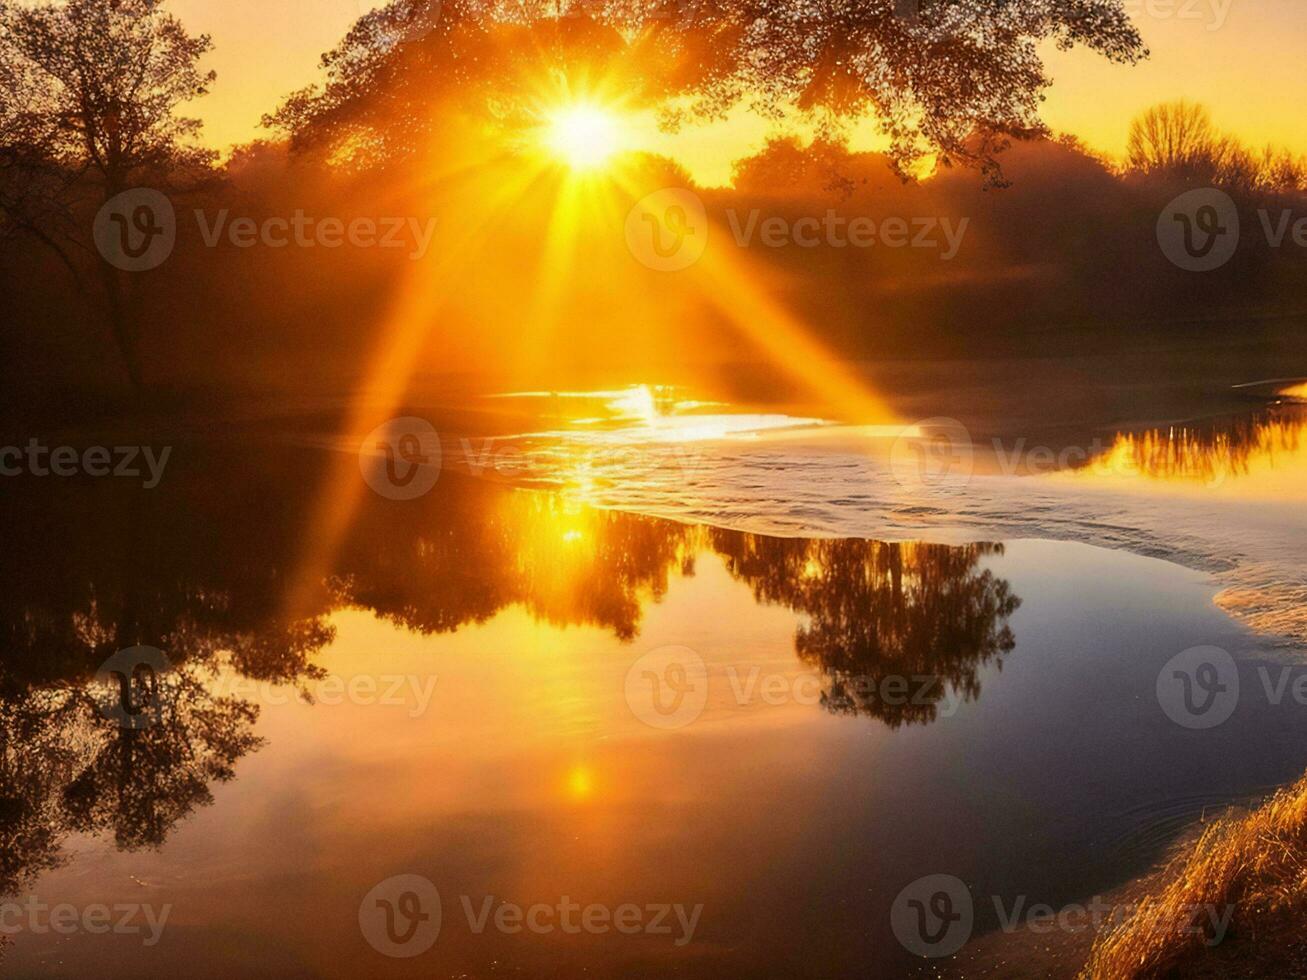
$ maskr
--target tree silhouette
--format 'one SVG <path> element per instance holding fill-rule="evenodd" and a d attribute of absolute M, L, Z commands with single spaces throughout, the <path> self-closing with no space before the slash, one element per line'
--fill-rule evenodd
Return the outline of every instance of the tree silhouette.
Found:
<path fill-rule="evenodd" d="M 796 630 L 795 647 L 800 658 L 821 670 L 828 682 L 821 701 L 831 712 L 874 716 L 891 727 L 935 721 L 939 702 L 949 694 L 970 702 L 980 696 L 979 670 L 1010 652 L 1016 644 L 1007 620 L 1020 604 L 1007 582 L 976 566 L 983 557 L 1002 554 L 1002 545 L 982 544 L 963 546 L 894 543 L 854 539 L 826 540 L 779 539 L 712 531 L 712 544 L 726 559 L 731 574 L 750 584 L 759 601 L 782 604 L 807 617 Z"/>
<path fill-rule="evenodd" d="M 210 784 L 234 779 L 236 761 L 263 743 L 252 731 L 259 707 L 234 697 L 212 695 L 201 679 L 186 669 L 165 673 L 160 697 L 164 708 L 162 722 L 140 730 L 118 729 L 106 734 L 61 793 L 68 828 L 81 833 L 97 833 L 112 830 L 118 848 L 128 850 L 161 846 L 173 827 L 198 807 L 212 803 Z"/>
<path fill-rule="evenodd" d="M 213 802 L 209 784 L 233 779 L 235 762 L 262 744 L 252 731 L 259 709 L 237 698 L 213 695 L 192 668 L 179 668 L 163 675 L 161 722 L 141 730 L 121 729 L 100 714 L 96 693 L 86 681 L 70 681 L 0 697 L 0 876 L 0 894 L 13 892 L 28 878 L 59 865 L 63 840 L 69 833 L 112 834 L 118 847 L 125 850 L 161 846 L 171 829 L 196 808 Z"/>
<path fill-rule="evenodd" d="M 11 95 L 0 108 L 0 157 L 6 162 L 6 188 L 0 195 L 7 221 L 26 230 L 56 252 L 81 289 L 86 287 L 78 271 L 83 259 L 94 254 L 83 235 L 98 207 L 123 191 L 144 182 L 165 188 L 208 169 L 217 154 L 194 144 L 201 123 L 178 114 L 179 106 L 206 93 L 215 74 L 198 69 L 198 60 L 211 46 L 207 35 L 190 36 L 178 20 L 161 10 L 161 0 L 69 0 L 35 6 L 0 5 L 0 76 Z M 132 294 L 119 271 L 100 255 L 95 264 L 107 321 L 133 386 L 143 386 Z"/>
<path fill-rule="evenodd" d="M 1218 130 L 1205 106 L 1184 99 L 1151 106 L 1131 122 L 1127 144 L 1127 167 L 1137 174 L 1203 184 L 1217 184 L 1233 189 L 1283 192 L 1301 190 L 1307 181 L 1307 162 L 1286 149 L 1268 146 L 1256 153 L 1236 138 Z"/>
<path fill-rule="evenodd" d="M 21 697 L 11 692 L 0 698 L 0 895 L 12 893 L 27 879 L 61 864 L 61 845 L 66 832 L 59 800 L 62 789 L 71 778 L 79 756 L 78 745 L 88 739 L 92 723 L 81 706 L 61 691 L 45 691 Z"/>
<path fill-rule="evenodd" d="M 1225 165 L 1232 146 L 1217 131 L 1206 107 L 1182 99 L 1150 107 L 1131 123 L 1127 145 L 1127 162 L 1132 169 L 1148 174 L 1161 174 L 1188 179 L 1213 181 Z"/>
<path fill-rule="evenodd" d="M 798 5 L 789 0 L 619 0 L 598 4 L 579 0 L 396 0 L 362 18 L 339 46 L 324 56 L 325 83 L 295 93 L 265 122 L 289 134 L 300 148 L 315 145 L 386 160 L 420 148 L 436 130 L 429 105 L 455 91 L 466 101 L 477 93 L 506 114 L 540 87 L 529 82 L 558 75 L 609 79 L 634 103 L 664 107 L 678 103 L 690 117 L 715 119 L 741 103 L 776 119 L 797 110 L 830 127 L 873 114 L 891 140 L 890 159 L 902 173 L 925 152 L 995 170 L 994 155 L 1005 137 L 1045 131 L 1037 109 L 1049 81 L 1039 55 L 1038 43 L 1051 39 L 1061 46 L 1084 45 L 1115 61 L 1133 62 L 1147 54 L 1120 0 L 915 0 L 865 0 L 855 3 Z"/>
<path fill-rule="evenodd" d="M 331 562 L 298 598 L 293 616 L 285 600 L 306 541 L 319 531 L 302 521 L 302 489 L 335 475 L 318 454 L 271 449 L 263 455 L 244 443 L 195 453 L 149 496 L 119 483 L 16 481 L 0 500 L 0 522 L 10 529 L 0 566 L 0 894 L 61 862 L 63 841 L 72 833 L 105 835 L 123 849 L 158 847 L 186 816 L 212 801 L 211 785 L 234 778 L 239 759 L 258 748 L 257 706 L 217 690 L 218 672 L 292 686 L 324 675 L 313 659 L 335 637 L 328 616 L 340 608 L 361 608 L 406 630 L 424 634 L 450 632 L 516 605 L 551 626 L 588 625 L 624 641 L 637 637 L 645 608 L 665 595 L 673 575 L 694 575 L 696 555 L 716 553 L 761 602 L 782 604 L 804 617 L 795 634 L 795 652 L 826 676 L 825 706 L 897 725 L 932 721 L 945 685 L 967 699 L 979 696 L 978 670 L 1013 649 L 1007 619 L 1019 601 L 979 562 L 1000 548 L 774 539 L 580 507 L 557 494 L 514 491 L 448 475 L 428 497 L 400 504 L 369 494 Z M 95 676 L 111 653 L 136 643 L 160 647 L 171 664 L 155 678 L 160 709 L 154 725 L 123 730 L 99 708 L 118 693 Z M 902 703 L 881 698 L 880 681 L 900 675 L 918 685 Z"/>
<path fill-rule="evenodd" d="M 403 514 L 384 507 L 364 509 L 338 558 L 333 599 L 340 604 L 365 607 L 399 625 L 423 633 L 450 632 L 469 622 L 482 622 L 509 605 L 520 605 L 538 619 L 559 626 L 585 624 L 609 629 L 623 641 L 636 636 L 645 603 L 665 595 L 671 571 L 692 572 L 692 530 L 662 521 L 581 507 L 554 495 L 495 491 L 448 481 L 441 492 L 411 503 Z"/>

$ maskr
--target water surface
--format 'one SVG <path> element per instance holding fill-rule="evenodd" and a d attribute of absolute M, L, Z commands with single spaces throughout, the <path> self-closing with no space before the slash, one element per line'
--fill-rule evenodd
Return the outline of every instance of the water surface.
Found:
<path fill-rule="evenodd" d="M 1245 691 L 1274 654 L 1211 601 L 1223 586 L 1208 570 L 1067 540 L 924 544 L 862 536 L 780 536 L 597 509 L 564 490 L 519 490 L 449 472 L 418 501 L 356 495 L 349 522 L 328 546 L 313 503 L 340 473 L 330 453 L 241 443 L 188 445 L 156 492 L 95 481 L 16 486 L 1 504 L 11 536 L 0 569 L 6 653 L 1 669 L 0 891 L 57 902 L 170 906 L 163 939 L 147 947 L 139 935 L 18 934 L 3 963 L 12 975 L 521 976 L 900 976 L 917 963 L 890 931 L 889 911 L 901 888 L 927 873 L 957 875 L 977 898 L 977 935 L 998 928 L 990 897 L 1062 906 L 1117 887 L 1148 868 L 1182 829 L 1223 804 L 1254 799 L 1307 769 L 1299 706 L 1246 697 L 1224 726 L 1199 732 L 1174 724 L 1155 697 L 1159 670 L 1180 651 L 1205 643 L 1238 651 Z M 474 931 L 463 909 L 506 904 L 701 907 L 692 931 Z M 377 884 L 399 874 L 421 874 L 438 889 L 443 917 L 436 945 L 410 960 L 382 956 L 359 927 L 360 906 Z M 141 642 L 166 650 L 164 713 L 144 730 L 124 730 L 102 713 L 115 691 L 94 676 L 110 653 Z M 700 664 L 704 682 L 687 704 L 673 695 Z"/>

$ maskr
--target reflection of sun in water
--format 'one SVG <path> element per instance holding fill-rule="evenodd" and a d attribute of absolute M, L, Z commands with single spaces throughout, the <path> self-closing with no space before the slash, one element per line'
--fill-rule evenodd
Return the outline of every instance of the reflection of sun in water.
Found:
<path fill-rule="evenodd" d="M 594 793 L 594 782 L 593 775 L 590 769 L 583 765 L 577 765 L 571 769 L 567 777 L 568 794 L 576 801 L 581 801 L 589 798 Z"/>
<path fill-rule="evenodd" d="M 544 139 L 551 151 L 575 170 L 595 170 L 604 166 L 622 147 L 624 140 L 622 124 L 615 114 L 594 103 L 577 103 L 563 107 L 549 115 Z"/>

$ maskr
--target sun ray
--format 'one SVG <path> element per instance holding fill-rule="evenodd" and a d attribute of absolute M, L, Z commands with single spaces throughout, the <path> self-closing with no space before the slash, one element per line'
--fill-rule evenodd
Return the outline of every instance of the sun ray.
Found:
<path fill-rule="evenodd" d="M 780 302 L 767 294 L 759 284 L 766 281 L 766 275 L 749 267 L 742 257 L 732 257 L 728 250 L 709 247 L 697 264 L 681 273 L 696 277 L 700 285 L 697 293 L 721 316 L 768 355 L 773 364 L 800 383 L 818 401 L 845 420 L 858 424 L 892 423 L 896 417 L 887 404 L 870 389 L 869 385 L 813 335 L 812 331 Z M 619 173 L 614 175 L 631 197 L 638 197 L 641 192 Z M 729 236 L 729 229 L 717 227 L 712 235 L 719 241 Z M 659 222 L 663 216 L 652 215 Z"/>
<path fill-rule="evenodd" d="M 330 567 L 366 491 L 354 451 L 368 431 L 396 415 L 404 401 L 438 311 L 460 293 L 460 286 L 478 273 L 479 252 L 499 226 L 519 208 L 549 208 L 533 290 L 522 301 L 524 321 L 516 352 L 526 365 L 537 365 L 563 325 L 559 318 L 567 289 L 579 272 L 576 247 L 584 234 L 619 227 L 629 201 L 642 197 L 632 171 L 619 157 L 628 146 L 616 134 L 623 112 L 620 102 L 593 94 L 571 95 L 562 100 L 541 98 L 533 115 L 539 124 L 530 138 L 536 146 L 509 146 L 470 165 L 446 161 L 435 182 L 466 184 L 448 200 L 466 194 L 477 203 L 456 234 L 446 236 L 434 257 L 416 263 L 399 288 L 362 379 L 351 400 L 340 438 L 344 448 L 319 488 L 308 526 L 310 534 L 287 603 L 290 612 L 302 607 Z M 889 421 L 892 413 L 865 383 L 815 338 L 807 326 L 760 285 L 767 277 L 727 251 L 710 248 L 688 275 L 703 301 L 813 396 L 843 418 L 864 423 Z M 487 164 L 497 180 L 461 180 Z M 641 288 L 634 276 L 620 287 Z"/>
<path fill-rule="evenodd" d="M 306 526 L 308 537 L 285 600 L 287 616 L 311 607 L 312 594 L 331 565 L 366 490 L 354 452 L 368 432 L 397 413 L 417 368 L 421 349 L 428 336 L 434 316 L 463 277 L 472 273 L 477 246 L 485 242 L 494 229 L 494 217 L 512 208 L 532 184 L 532 175 L 524 173 L 517 182 L 502 184 L 487 201 L 487 221 L 466 229 L 460 238 L 446 241 L 435 260 L 418 263 L 400 286 L 362 380 L 353 395 L 338 441 L 345 451 L 334 458 L 317 491 Z"/>

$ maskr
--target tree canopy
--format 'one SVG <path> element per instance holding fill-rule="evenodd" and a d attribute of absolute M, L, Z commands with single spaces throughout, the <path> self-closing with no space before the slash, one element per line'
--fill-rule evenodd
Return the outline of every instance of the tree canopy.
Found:
<path fill-rule="evenodd" d="M 1121 0 L 820 0 L 449 0 L 394 0 L 360 19 L 339 46 L 323 56 L 324 83 L 294 93 L 264 122 L 290 135 L 296 145 L 371 150 L 379 160 L 416 150 L 421 136 L 434 128 L 432 101 L 479 94 L 496 110 L 510 113 L 531 95 L 532 81 L 556 75 L 601 78 L 628 103 L 661 108 L 667 120 L 719 117 L 738 104 L 776 118 L 799 112 L 830 128 L 873 115 L 891 141 L 890 160 L 902 171 L 925 152 L 945 160 L 992 165 L 994 150 L 1005 136 L 1044 132 L 1038 109 L 1049 80 L 1040 52 L 1041 42 L 1085 46 L 1117 62 L 1134 62 L 1147 54 Z"/>
<path fill-rule="evenodd" d="M 73 166 L 89 166 L 100 173 L 111 189 L 124 187 L 137 171 L 207 162 L 213 154 L 193 144 L 201 122 L 178 114 L 178 107 L 206 93 L 215 75 L 198 69 L 198 59 L 211 45 L 207 35 L 191 36 L 177 19 L 161 10 L 160 0 L 69 0 L 63 4 L 0 8 L 4 28 L 0 45 L 0 77 L 15 84 L 22 100 L 0 110 L 6 129 L 13 124 L 30 144 L 33 132 L 56 159 Z"/>

